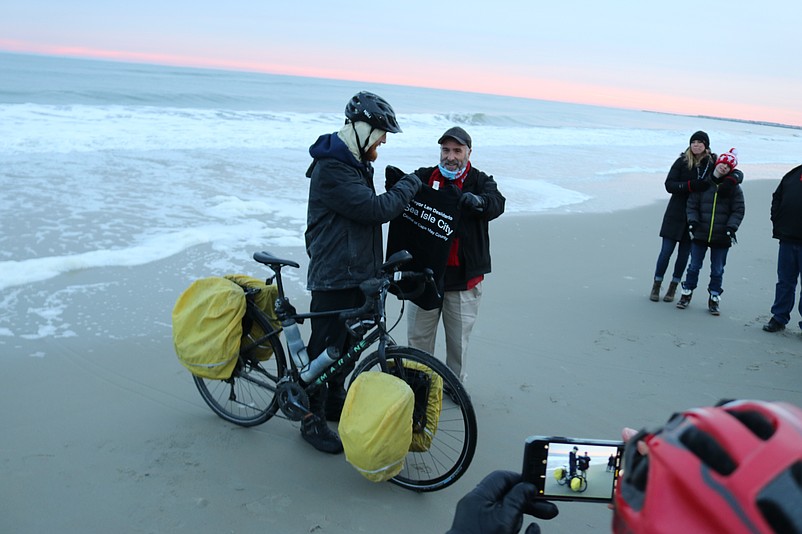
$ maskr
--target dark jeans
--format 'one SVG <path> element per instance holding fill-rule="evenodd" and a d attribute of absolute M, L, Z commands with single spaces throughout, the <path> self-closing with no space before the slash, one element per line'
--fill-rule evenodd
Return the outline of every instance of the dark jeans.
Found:
<path fill-rule="evenodd" d="M 710 248 L 710 281 L 708 286 L 708 290 L 711 295 L 720 295 L 723 291 L 722 284 L 724 269 L 729 248 Z M 708 247 L 695 241 L 691 245 L 690 260 L 683 288 L 692 290 L 696 288 L 698 284 L 699 275 Z"/>
<path fill-rule="evenodd" d="M 686 239 L 678 242 L 668 238 L 663 238 L 660 252 L 657 260 L 654 281 L 662 281 L 666 272 L 672 255 L 677 244 L 679 244 L 678 250 L 673 272 L 672 282 L 680 282 L 683 274 L 687 265 L 691 247 L 691 241 Z"/>
<path fill-rule="evenodd" d="M 343 354 L 349 347 L 349 335 L 338 315 L 311 318 L 311 334 L 308 346 L 308 352 L 310 359 L 316 358 L 329 346 L 337 347 Z M 312 291 L 312 296 L 310 304 L 310 312 L 316 312 L 347 309 L 361 306 L 364 302 L 364 295 L 358 287 L 340 290 L 324 291 Z M 342 388 L 349 370 L 331 379 L 329 384 L 338 388 Z"/>
<path fill-rule="evenodd" d="M 780 241 L 778 254 L 777 271 L 778 280 L 776 286 L 774 303 L 770 309 L 774 319 L 785 326 L 790 320 L 790 314 L 794 306 L 796 285 L 802 271 L 802 244 L 796 244 Z M 799 312 L 802 316 L 802 290 L 800 290 Z M 802 321 L 800 321 L 800 328 L 802 328 Z"/>

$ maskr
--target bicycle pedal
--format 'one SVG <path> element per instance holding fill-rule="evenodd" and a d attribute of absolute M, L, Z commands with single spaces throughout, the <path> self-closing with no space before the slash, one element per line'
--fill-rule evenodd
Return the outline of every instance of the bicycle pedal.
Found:
<path fill-rule="evenodd" d="M 294 382 L 284 382 L 278 384 L 276 388 L 276 396 L 281 411 L 289 420 L 298 421 L 310 413 L 308 396 L 302 387 L 298 384 Z"/>

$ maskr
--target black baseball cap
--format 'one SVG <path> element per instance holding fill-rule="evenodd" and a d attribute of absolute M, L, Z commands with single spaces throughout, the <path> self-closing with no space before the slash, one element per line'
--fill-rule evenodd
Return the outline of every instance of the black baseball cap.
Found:
<path fill-rule="evenodd" d="M 472 141 L 470 136 L 465 130 L 460 127 L 452 127 L 447 130 L 440 138 L 438 141 L 438 144 L 442 144 L 447 138 L 451 138 L 455 140 L 462 145 L 466 145 L 469 149 L 472 148 Z"/>

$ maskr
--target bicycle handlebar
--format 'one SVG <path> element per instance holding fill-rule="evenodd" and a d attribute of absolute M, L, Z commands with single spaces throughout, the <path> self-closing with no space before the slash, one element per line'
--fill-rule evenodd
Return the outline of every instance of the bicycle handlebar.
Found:
<path fill-rule="evenodd" d="M 405 298 L 414 298 L 421 294 L 428 283 L 437 291 L 432 270 L 427 268 L 421 272 L 413 271 L 400 271 L 382 272 L 380 277 L 370 279 L 363 282 L 359 286 L 366 298 L 365 303 L 358 308 L 341 312 L 339 318 L 343 321 L 365 315 L 373 311 L 375 306 L 374 300 L 378 295 L 383 286 L 394 282 L 405 281 L 419 282 L 418 288 L 411 293 L 404 293 Z"/>

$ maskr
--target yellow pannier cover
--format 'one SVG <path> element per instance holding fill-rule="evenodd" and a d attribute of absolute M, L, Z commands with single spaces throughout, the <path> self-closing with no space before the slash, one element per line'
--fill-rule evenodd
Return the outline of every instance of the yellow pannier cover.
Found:
<path fill-rule="evenodd" d="M 347 393 L 338 428 L 347 461 L 364 477 L 374 482 L 382 482 L 388 480 L 400 472 L 404 464 L 404 459 L 409 450 L 412 437 L 412 416 L 414 404 L 414 396 L 409 386 L 402 380 L 389 374 L 378 372 L 366 372 L 357 376 Z"/>
<path fill-rule="evenodd" d="M 196 280 L 179 297 L 172 312 L 173 338 L 175 349 L 179 360 L 192 374 L 211 379 L 226 379 L 230 377 L 238 358 L 242 328 L 242 319 L 246 310 L 245 296 L 241 287 L 232 281 L 222 277 L 210 277 Z"/>
<path fill-rule="evenodd" d="M 411 361 L 405 361 L 403 366 L 413 373 L 418 373 L 420 379 L 428 378 L 428 391 L 416 392 L 416 396 L 423 394 L 423 399 L 416 398 L 416 402 L 425 401 L 425 412 L 426 418 L 425 425 L 421 425 L 416 421 L 413 430 L 412 442 L 409 450 L 415 452 L 425 452 L 429 450 L 438 426 L 442 407 L 443 385 L 443 378 L 431 369 L 423 364 Z"/>
<path fill-rule="evenodd" d="M 268 285 L 262 280 L 247 275 L 239 274 L 229 274 L 224 277 L 243 287 L 250 288 L 259 288 L 260 292 L 255 295 L 254 300 L 257 306 L 267 314 L 274 329 L 280 330 L 280 322 L 276 319 L 274 306 L 275 302 L 278 297 L 278 290 L 275 284 Z M 242 341 L 243 346 L 247 346 L 265 334 L 260 325 L 254 321 L 249 332 L 243 332 Z M 273 355 L 273 350 L 269 343 L 265 343 L 253 349 L 253 354 L 262 361 L 267 360 Z"/>

